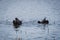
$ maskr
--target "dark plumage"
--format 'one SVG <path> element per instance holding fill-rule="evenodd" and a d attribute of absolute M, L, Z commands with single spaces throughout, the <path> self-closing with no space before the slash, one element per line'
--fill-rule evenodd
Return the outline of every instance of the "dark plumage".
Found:
<path fill-rule="evenodd" d="M 39 24 L 49 24 L 49 21 L 47 20 L 43 21 L 38 21 Z"/>
<path fill-rule="evenodd" d="M 39 24 L 49 24 L 49 23 L 48 19 L 47 21 L 45 17 L 42 21 L 38 21 Z"/>
<path fill-rule="evenodd" d="M 17 18 L 16 17 L 14 21 L 13 19 L 13 25 L 16 29 L 17 28 L 21 25 L 22 25 L 22 21 L 21 21 Z"/>

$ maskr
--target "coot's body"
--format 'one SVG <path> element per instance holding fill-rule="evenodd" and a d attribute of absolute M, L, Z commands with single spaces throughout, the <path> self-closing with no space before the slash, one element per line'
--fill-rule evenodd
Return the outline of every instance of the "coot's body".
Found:
<path fill-rule="evenodd" d="M 38 21 L 39 24 L 49 24 L 49 22 L 50 21 L 46 20 L 46 16 L 42 21 Z"/>
<path fill-rule="evenodd" d="M 49 24 L 49 21 L 47 20 L 43 21 L 38 21 L 39 24 Z"/>
<path fill-rule="evenodd" d="M 21 24 L 22 26 L 22 21 L 21 21 L 17 18 L 16 17 L 14 21 L 13 19 L 13 24 L 14 28 L 18 28 Z"/>

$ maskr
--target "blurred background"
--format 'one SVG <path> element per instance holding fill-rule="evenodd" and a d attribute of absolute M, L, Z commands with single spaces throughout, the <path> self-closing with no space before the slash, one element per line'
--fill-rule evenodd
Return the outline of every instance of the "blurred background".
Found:
<path fill-rule="evenodd" d="M 13 19 L 16 17 L 23 21 L 23 24 L 19 30 L 21 30 L 19 32 L 21 33 L 19 33 L 21 36 L 22 40 L 54 40 L 55 37 L 55 40 L 60 40 L 60 30 L 59 32 L 60 28 L 60 0 L 0 0 L 0 40 L 13 40 L 14 39 L 16 34 L 15 34 L 12 23 Z M 41 25 L 37 24 L 38 19 L 39 20 L 43 20 L 46 16 L 49 21 L 50 26 L 49 24 L 48 26 L 45 30 L 42 30 L 42 26 L 44 25 Z M 48 31 L 48 27 L 49 27 L 49 33 L 46 31 Z M 50 35 L 47 35 L 48 34 Z"/>

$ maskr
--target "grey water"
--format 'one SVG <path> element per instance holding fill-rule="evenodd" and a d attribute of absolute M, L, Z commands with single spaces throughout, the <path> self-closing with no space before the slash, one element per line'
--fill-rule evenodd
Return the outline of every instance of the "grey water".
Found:
<path fill-rule="evenodd" d="M 18 39 L 19 40 L 19 38 L 22 40 L 60 40 L 60 0 L 0 0 L 0 40 L 16 40 L 16 35 Z M 22 19 L 23 24 L 20 26 L 21 27 L 17 29 L 19 30 L 17 34 L 16 33 L 14 28 L 12 22 L 13 21 L 15 17 L 18 17 L 21 21 Z M 47 17 L 47 20 L 49 20 L 49 24 L 45 26 L 42 24 L 38 24 L 37 21 L 40 20 L 40 21 L 43 20 L 44 17 Z"/>

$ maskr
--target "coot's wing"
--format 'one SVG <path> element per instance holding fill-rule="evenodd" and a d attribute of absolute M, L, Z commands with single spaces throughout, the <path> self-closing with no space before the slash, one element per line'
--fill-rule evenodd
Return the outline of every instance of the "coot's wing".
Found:
<path fill-rule="evenodd" d="M 23 22 L 19 20 L 18 25 L 21 25 L 22 23 Z"/>

